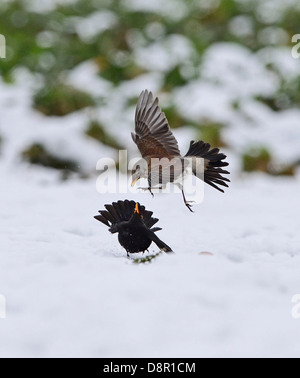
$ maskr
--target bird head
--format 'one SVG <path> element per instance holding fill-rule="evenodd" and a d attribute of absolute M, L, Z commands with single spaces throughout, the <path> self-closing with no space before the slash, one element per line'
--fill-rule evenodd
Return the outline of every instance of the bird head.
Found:
<path fill-rule="evenodd" d="M 139 223 L 143 222 L 143 216 L 141 210 L 140 204 L 137 202 L 136 202 L 133 215 L 132 216 L 130 220 L 130 222 Z"/>
<path fill-rule="evenodd" d="M 140 178 L 141 178 L 139 166 L 136 167 L 136 168 L 132 170 L 132 181 L 131 186 L 133 187 Z"/>
<path fill-rule="evenodd" d="M 131 186 L 134 186 L 139 179 L 142 178 L 146 178 L 148 173 L 148 167 L 147 163 L 144 159 L 140 159 L 136 164 L 132 170 L 132 181 Z"/>

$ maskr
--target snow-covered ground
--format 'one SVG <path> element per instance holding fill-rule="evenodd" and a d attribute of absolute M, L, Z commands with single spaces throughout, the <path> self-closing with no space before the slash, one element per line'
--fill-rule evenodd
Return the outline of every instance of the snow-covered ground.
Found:
<path fill-rule="evenodd" d="M 84 62 L 68 73 L 67 82 L 105 100 L 97 109 L 86 109 L 61 117 L 46 117 L 32 108 L 32 96 L 42 84 L 39 78 L 21 67 L 14 70 L 15 85 L 4 84 L 0 79 L 0 175 L 1 179 L 0 236 L 0 357 L 299 357 L 300 341 L 300 310 L 292 300 L 296 294 L 300 294 L 299 169 L 295 177 L 271 177 L 263 174 L 241 175 L 239 164 L 243 152 L 253 146 L 267 147 L 274 155 L 274 162 L 286 165 L 299 160 L 300 110 L 296 106 L 275 112 L 255 97 L 273 98 L 280 89 L 281 79 L 292 82 L 299 77 L 299 60 L 293 59 L 289 48 L 276 46 L 263 49 L 255 53 L 231 42 L 214 44 L 204 52 L 200 77 L 169 93 L 163 92 L 164 72 L 181 63 L 187 76 L 196 68 L 184 64 L 195 54 L 192 45 L 181 36 L 174 35 L 144 47 L 136 46 L 134 56 L 140 67 L 151 71 L 115 86 L 98 76 L 98 69 L 92 61 Z M 172 103 L 181 115 L 197 123 L 206 120 L 226 125 L 222 136 L 227 146 L 231 185 L 224 195 L 206 185 L 203 203 L 194 207 L 195 213 L 191 214 L 184 205 L 180 194 L 156 195 L 153 200 L 149 193 L 121 194 L 99 194 L 96 189 L 95 169 L 98 158 L 115 157 L 116 151 L 102 145 L 84 133 L 91 119 L 96 119 L 129 150 L 130 156 L 137 152 L 129 134 L 133 130 L 134 106 L 129 108 L 124 105 L 146 88 L 159 95 L 161 105 Z M 161 254 L 150 263 L 138 264 L 127 258 L 115 235 L 111 235 L 106 227 L 92 218 L 105 204 L 125 198 L 138 200 L 159 218 L 160 238 L 175 250 L 175 255 Z M 55 156 L 75 160 L 89 179 L 81 180 L 75 177 L 63 182 L 54 170 L 30 166 L 21 159 L 22 152 L 34 143 L 41 143 Z M 190 140 L 199 137 L 198 131 L 190 126 L 173 130 L 183 152 Z M 83 38 L 89 38 L 102 13 L 80 21 L 77 32 Z M 161 13 L 161 1 L 130 0 L 125 3 L 134 9 L 151 7 Z M 264 0 L 266 14 L 275 15 L 267 10 L 275 10 L 285 3 L 298 4 L 298 0 L 288 2 Z M 52 7 L 63 0 L 31 1 L 33 9 Z M 176 12 L 171 12 L 174 1 L 168 1 L 164 11 L 179 19 L 185 15 L 185 5 Z M 272 62 L 280 75 L 265 69 Z M 110 20 L 105 27 L 113 27 L 114 19 L 112 14 Z M 158 251 L 154 244 L 150 253 Z M 85 30 L 87 20 L 90 28 Z"/>
<path fill-rule="evenodd" d="M 96 180 L 73 180 L 58 184 L 52 171 L 34 168 L 12 170 L 1 161 L 0 166 L 2 201 L 0 223 L 0 293 L 6 297 L 6 319 L 0 319 L 0 357 L 220 357 L 284 357 L 299 356 L 300 319 L 292 318 L 292 297 L 300 292 L 299 265 L 300 261 L 299 210 L 299 179 L 268 178 L 259 175 L 244 178 L 232 177 L 231 187 L 224 195 L 206 187 L 204 202 L 194 208 L 196 212 L 192 215 L 183 205 L 181 195 L 156 195 L 153 200 L 149 194 L 99 194 L 96 190 Z M 149 264 L 136 264 L 127 258 L 116 237 L 108 232 L 105 226 L 94 220 L 93 216 L 105 204 L 122 198 L 137 199 L 159 217 L 160 237 L 174 249 L 175 255 L 161 255 Z M 202 255 L 206 250 L 214 255 Z"/>

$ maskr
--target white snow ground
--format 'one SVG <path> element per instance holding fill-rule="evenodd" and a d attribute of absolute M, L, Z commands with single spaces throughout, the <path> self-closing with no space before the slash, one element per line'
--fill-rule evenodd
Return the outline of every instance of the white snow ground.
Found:
<path fill-rule="evenodd" d="M 271 95 L 278 90 L 278 80 L 269 76 L 264 67 L 270 61 L 291 81 L 299 75 L 299 61 L 291 58 L 290 49 L 265 49 L 256 54 L 231 44 L 212 46 L 204 56 L 201 80 L 178 90 L 172 95 L 180 111 L 196 121 L 208 118 L 228 125 L 224 137 L 230 148 L 229 158 L 232 183 L 224 195 L 206 186 L 204 202 L 194 208 L 197 213 L 191 214 L 183 205 L 181 195 L 157 195 L 153 200 L 149 194 L 126 195 L 122 194 L 99 195 L 96 190 L 96 178 L 60 182 L 56 173 L 50 170 L 28 166 L 20 161 L 20 153 L 32 143 L 41 142 L 52 152 L 66 158 L 76 159 L 85 171 L 92 172 L 99 157 L 115 155 L 113 151 L 84 136 L 84 131 L 91 116 L 88 109 L 64 117 L 45 117 L 32 109 L 32 90 L 42 83 L 23 69 L 16 70 L 16 85 L 9 86 L 0 82 L 0 134 L 3 140 L 0 158 L 1 195 L 0 220 L 0 357 L 299 357 L 300 341 L 300 319 L 292 318 L 293 296 L 300 293 L 299 172 L 296 178 L 273 178 L 263 175 L 238 176 L 237 154 L 253 144 L 270 147 L 279 163 L 289 163 L 299 159 L 299 108 L 276 112 L 252 99 L 254 95 Z M 135 147 L 130 138 L 134 109 L 124 110 L 124 103 L 147 87 L 167 103 L 169 97 L 161 92 L 162 72 L 172 61 L 164 53 L 165 45 L 156 43 L 136 55 L 140 64 L 147 66 L 149 53 L 155 49 L 157 60 L 163 60 L 164 65 L 146 75 L 124 83 L 114 90 L 110 84 L 96 76 L 95 68 L 91 62 L 85 62 L 70 73 L 69 82 L 95 95 L 107 97 L 106 102 L 95 115 L 112 135 L 120 136 L 132 153 Z M 134 264 L 107 228 L 92 218 L 105 204 L 122 198 L 137 199 L 159 217 L 160 237 L 174 249 L 175 255 L 161 255 L 149 264 Z M 196 136 L 193 129 L 174 130 L 181 147 Z M 6 296 L 6 319 L 1 318 L 1 295 Z M 186 44 L 183 57 L 175 54 L 174 61 L 180 61 L 193 51 Z M 31 0 L 35 6 L 52 6 L 53 0 L 45 2 Z M 133 7 L 150 3 L 139 0 L 126 2 Z M 239 99 L 241 112 L 237 113 L 231 104 Z M 171 17 L 182 17 L 185 11 L 183 7 L 179 13 L 169 12 Z M 151 4 L 162 12 L 160 2 L 152 0 Z M 276 8 L 288 3 L 277 0 Z M 274 10 L 274 1 L 265 0 L 270 6 Z M 213 256 L 201 255 L 205 251 L 212 252 Z M 172 47 L 173 39 L 166 41 Z"/>
<path fill-rule="evenodd" d="M 292 297 L 300 292 L 299 264 L 300 260 L 299 213 L 299 179 L 269 178 L 258 175 L 242 178 L 233 175 L 231 187 L 224 195 L 206 187 L 204 203 L 194 207 L 196 214 L 191 214 L 184 206 L 180 195 L 156 195 L 153 200 L 149 194 L 128 195 L 112 194 L 101 195 L 97 193 L 94 179 L 86 181 L 74 180 L 58 184 L 52 171 L 34 168 L 12 170 L 10 166 L 0 162 L 1 189 L 0 244 L 0 293 L 6 297 L 6 319 L 0 319 L 0 357 L 299 357 L 300 320 L 292 317 Z M 175 250 L 175 255 L 161 255 L 149 264 L 134 264 L 117 242 L 117 237 L 109 233 L 105 226 L 92 218 L 104 204 L 123 198 L 137 199 L 153 211 L 163 229 L 159 235 Z M 213 256 L 200 255 L 204 251 L 212 252 Z M 158 250 L 154 244 L 151 250 Z"/>

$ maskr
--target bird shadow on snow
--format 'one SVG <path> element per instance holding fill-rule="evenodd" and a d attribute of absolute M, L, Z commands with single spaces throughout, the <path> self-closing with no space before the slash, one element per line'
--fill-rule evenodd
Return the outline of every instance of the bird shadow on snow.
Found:
<path fill-rule="evenodd" d="M 101 251 L 102 255 L 103 256 L 112 258 L 123 259 L 128 262 L 129 261 L 135 263 L 145 263 L 150 262 L 162 254 L 163 254 L 163 251 L 159 250 L 158 251 L 154 251 L 154 250 L 136 253 L 132 253 L 127 256 L 126 252 L 121 250 L 120 251 L 115 249 L 111 249 L 109 250 Z"/>

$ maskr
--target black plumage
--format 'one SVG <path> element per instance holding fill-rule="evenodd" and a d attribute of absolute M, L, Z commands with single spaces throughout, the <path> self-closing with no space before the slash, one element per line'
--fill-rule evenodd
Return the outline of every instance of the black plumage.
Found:
<path fill-rule="evenodd" d="M 217 148 L 210 149 L 211 145 L 202 141 L 196 141 L 198 142 L 191 141 L 189 149 L 185 156 L 186 157 L 200 157 L 204 159 L 204 165 L 205 169 L 204 174 L 204 182 L 208 184 L 218 190 L 222 192 L 225 191 L 215 184 L 217 184 L 225 187 L 229 186 L 225 183 L 231 181 L 221 174 L 229 174 L 228 171 L 221 168 L 222 167 L 228 166 L 228 162 L 225 162 L 226 156 L 225 154 L 219 152 L 219 149 Z M 196 170 L 193 169 L 193 172 L 196 176 Z"/>
<path fill-rule="evenodd" d="M 95 216 L 94 218 L 106 225 L 111 233 L 118 233 L 118 239 L 121 246 L 125 248 L 127 254 L 132 253 L 143 252 L 148 249 L 153 241 L 159 248 L 165 252 L 172 252 L 171 248 L 156 236 L 155 232 L 156 232 L 162 229 L 158 227 L 152 227 L 158 222 L 157 218 L 152 217 L 153 212 L 146 210 L 145 207 L 134 201 L 127 200 L 121 201 L 114 202 L 110 205 L 106 204 L 105 206 L 106 210 L 99 211 L 100 215 Z"/>

